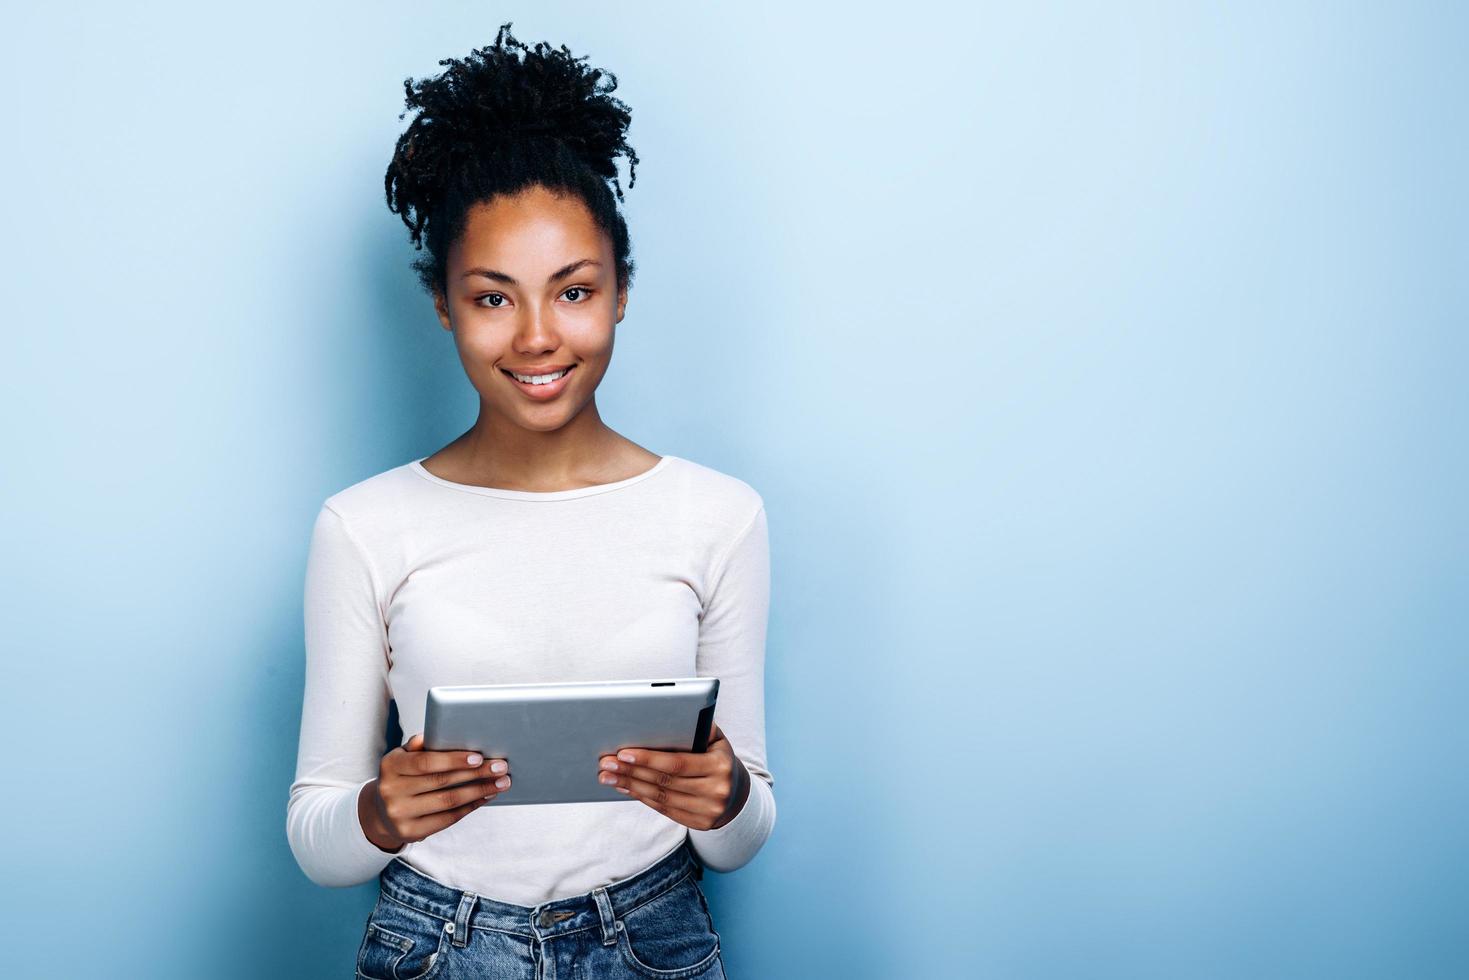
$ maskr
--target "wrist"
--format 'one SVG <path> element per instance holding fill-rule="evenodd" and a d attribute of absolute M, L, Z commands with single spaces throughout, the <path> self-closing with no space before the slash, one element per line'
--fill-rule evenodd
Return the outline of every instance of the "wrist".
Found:
<path fill-rule="evenodd" d="M 389 853 L 395 853 L 400 850 L 405 842 L 398 839 L 389 831 L 381 817 L 378 779 L 373 779 L 364 785 L 358 796 L 358 819 L 365 837 L 380 850 Z"/>
<path fill-rule="evenodd" d="M 737 817 L 747 803 L 750 791 L 750 776 L 742 761 L 736 755 L 733 776 L 735 783 L 734 791 L 729 806 L 724 814 L 709 829 L 718 829 L 726 825 Z"/>

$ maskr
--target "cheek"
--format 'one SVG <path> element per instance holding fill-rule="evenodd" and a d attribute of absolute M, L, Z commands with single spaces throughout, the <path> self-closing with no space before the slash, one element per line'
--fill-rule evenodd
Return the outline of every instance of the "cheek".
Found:
<path fill-rule="evenodd" d="M 584 356 L 589 360 L 605 360 L 610 356 L 613 347 L 612 338 L 609 334 L 605 337 L 599 337 L 595 344 L 584 348 Z"/>
<path fill-rule="evenodd" d="M 609 355 L 613 347 L 614 333 L 604 321 L 593 324 L 578 325 L 575 329 L 569 329 L 562 336 L 567 348 L 577 359 L 592 362 L 603 360 Z"/>
<path fill-rule="evenodd" d="M 460 329 L 455 335 L 456 345 L 464 359 L 470 364 L 495 360 L 500 357 L 504 339 L 499 337 L 495 331 L 471 329 Z"/>

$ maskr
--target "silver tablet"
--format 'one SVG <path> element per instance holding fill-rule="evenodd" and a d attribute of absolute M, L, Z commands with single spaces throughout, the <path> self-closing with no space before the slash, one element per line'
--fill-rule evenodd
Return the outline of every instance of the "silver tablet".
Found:
<path fill-rule="evenodd" d="M 631 746 L 685 752 L 705 752 L 711 732 L 719 682 L 714 676 L 685 678 L 499 685 L 431 686 L 426 701 L 424 748 L 430 750 L 470 750 L 508 761 L 512 785 L 485 806 L 551 803 L 640 801 L 598 781 L 600 757 Z"/>

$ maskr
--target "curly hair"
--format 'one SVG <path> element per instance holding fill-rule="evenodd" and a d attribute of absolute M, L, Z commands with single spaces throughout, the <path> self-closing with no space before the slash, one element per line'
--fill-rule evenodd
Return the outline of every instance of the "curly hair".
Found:
<path fill-rule="evenodd" d="M 631 115 L 625 103 L 609 94 L 617 85 L 615 74 L 585 65 L 586 57 L 574 58 L 564 44 L 557 49 L 542 41 L 531 48 L 513 38 L 508 22 L 500 27 L 494 44 L 474 50 L 465 58 L 440 60 L 445 72 L 418 82 L 405 78 L 406 107 L 399 118 L 416 109 L 417 115 L 398 139 L 384 182 L 388 208 L 403 219 L 416 251 L 427 245 L 428 253 L 412 262 L 421 284 L 428 293 L 447 293 L 447 254 L 450 245 L 463 233 L 468 212 L 474 205 L 536 185 L 579 196 L 612 242 L 619 290 L 631 284 L 634 268 L 626 223 L 617 206 L 624 198 L 617 177 L 616 156 L 628 157 L 630 189 L 635 181 L 636 154 L 625 138 Z"/>

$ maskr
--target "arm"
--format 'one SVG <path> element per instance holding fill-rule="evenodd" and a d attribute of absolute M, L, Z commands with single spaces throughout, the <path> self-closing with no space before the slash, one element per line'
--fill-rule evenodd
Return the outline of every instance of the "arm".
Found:
<path fill-rule="evenodd" d="M 764 665 L 770 591 L 770 567 L 767 519 L 763 503 L 713 573 L 711 591 L 701 615 L 696 676 L 716 676 L 721 679 L 715 720 L 748 775 L 744 803 L 728 822 L 708 830 L 689 829 L 691 842 L 703 863 L 721 873 L 735 870 L 750 861 L 770 836 L 776 817 L 772 775 L 766 763 L 764 712 Z"/>
<path fill-rule="evenodd" d="M 376 780 L 386 741 L 388 647 L 371 564 L 339 514 L 325 505 L 316 518 L 307 564 L 304 601 L 306 676 L 296 774 L 290 790 L 286 821 L 288 841 L 299 866 L 314 883 L 332 887 L 354 886 L 373 879 L 395 856 L 367 839 L 358 802 L 366 785 Z"/>

